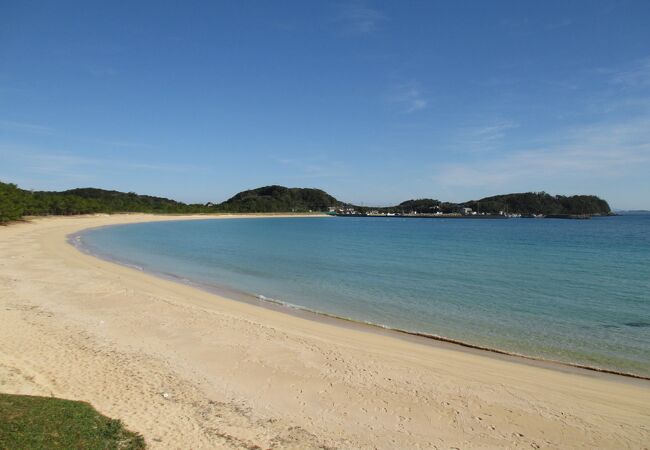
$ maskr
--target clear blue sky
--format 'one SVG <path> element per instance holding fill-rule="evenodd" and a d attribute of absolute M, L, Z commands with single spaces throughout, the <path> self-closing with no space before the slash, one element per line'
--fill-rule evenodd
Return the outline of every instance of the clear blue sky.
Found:
<path fill-rule="evenodd" d="M 650 208 L 650 1 L 427 1 L 359 2 L 277 1 L 188 2 L 0 1 L 0 179 L 38 190 L 92 186 L 165 196 L 192 202 L 221 201 L 243 189 L 272 184 L 323 188 L 343 201 L 384 205 L 422 196 L 457 202 L 499 193 L 543 190 L 555 194 L 593 193 L 606 198 L 614 208 Z"/>

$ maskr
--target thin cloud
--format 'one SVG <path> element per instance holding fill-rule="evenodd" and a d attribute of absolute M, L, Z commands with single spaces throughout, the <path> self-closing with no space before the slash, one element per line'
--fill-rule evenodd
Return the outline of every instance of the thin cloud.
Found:
<path fill-rule="evenodd" d="M 198 166 L 175 164 L 155 164 L 133 161 L 85 157 L 63 152 L 48 152 L 28 150 L 9 145 L 0 145 L 0 155 L 7 161 L 11 160 L 20 164 L 27 172 L 52 174 L 68 176 L 89 168 L 113 171 L 136 170 L 183 173 L 204 170 Z"/>
<path fill-rule="evenodd" d="M 546 145 L 507 154 L 499 158 L 493 158 L 439 166 L 439 171 L 434 180 L 444 187 L 493 187 L 509 185 L 518 181 L 548 180 L 552 178 L 560 178 L 585 177 L 591 179 L 608 178 L 622 176 L 630 170 L 650 165 L 650 118 L 645 118 L 634 122 L 581 128 L 568 131 L 564 137 Z"/>
<path fill-rule="evenodd" d="M 337 27 L 337 33 L 341 35 L 365 35 L 373 33 L 377 31 L 386 19 L 385 15 L 381 12 L 375 9 L 371 8 L 360 2 L 353 2 L 339 5 L 337 14 L 333 21 Z"/>
<path fill-rule="evenodd" d="M 37 124 L 20 122 L 5 120 L 0 120 L 0 129 L 11 130 L 9 131 L 32 134 L 46 134 L 54 136 L 58 138 L 68 139 L 80 142 L 97 145 L 107 146 L 117 148 L 126 148 L 133 149 L 137 148 L 152 149 L 156 147 L 143 143 L 119 140 L 112 140 L 96 139 L 72 135 L 48 126 L 44 126 Z"/>
<path fill-rule="evenodd" d="M 487 150 L 491 148 L 497 143 L 505 138 L 509 130 L 517 127 L 517 124 L 510 120 L 499 120 L 484 125 L 466 128 L 461 130 L 461 137 L 458 144 L 468 150 Z"/>
<path fill-rule="evenodd" d="M 154 146 L 147 144 L 136 142 L 125 141 L 97 140 L 92 140 L 92 142 L 102 145 L 113 147 L 132 149 L 142 148 L 143 149 L 151 149 L 155 148 Z"/>
<path fill-rule="evenodd" d="M 395 88 L 395 92 L 387 97 L 388 101 L 396 106 L 399 112 L 409 114 L 424 110 L 428 105 L 428 101 L 424 96 L 420 88 L 418 83 L 413 82 L 399 85 Z"/>
<path fill-rule="evenodd" d="M 503 137 L 504 131 L 513 128 L 517 125 L 513 122 L 508 120 L 506 121 L 501 121 L 485 126 L 480 127 L 474 130 L 474 134 L 478 136 L 485 137 L 486 139 L 493 140 L 493 139 Z"/>
<path fill-rule="evenodd" d="M 0 128 L 11 131 L 21 132 L 38 133 L 40 134 L 45 133 L 53 133 L 55 130 L 49 127 L 31 123 L 19 122 L 12 121 L 6 120 L 0 120 Z"/>
<path fill-rule="evenodd" d="M 625 70 L 613 71 L 610 75 L 610 79 L 613 84 L 621 85 L 627 87 L 645 87 L 650 86 L 650 56 L 637 62 L 634 67 Z"/>

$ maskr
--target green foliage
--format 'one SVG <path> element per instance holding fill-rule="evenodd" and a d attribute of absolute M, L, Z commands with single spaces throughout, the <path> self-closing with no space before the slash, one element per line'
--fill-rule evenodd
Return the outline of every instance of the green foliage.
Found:
<path fill-rule="evenodd" d="M 411 212 L 413 211 L 419 214 L 431 214 L 441 209 L 441 202 L 437 200 L 429 199 L 418 199 L 416 200 L 409 200 L 401 203 L 395 208 L 405 212 Z"/>
<path fill-rule="evenodd" d="M 91 188 L 74 189 L 61 192 L 32 192 L 22 190 L 11 184 L 0 183 L 0 223 L 19 219 L 23 216 L 62 215 L 132 212 L 174 214 L 231 212 L 236 213 L 325 211 L 331 206 L 340 204 L 337 200 L 323 191 L 316 189 L 288 188 L 280 186 L 269 186 L 242 192 L 223 203 L 216 205 L 187 204 L 164 198 Z"/>
<path fill-rule="evenodd" d="M 331 206 L 336 206 L 340 204 L 336 199 L 320 189 L 298 188 L 288 188 L 281 186 L 273 185 L 245 191 L 239 193 L 220 205 L 221 210 L 231 212 L 294 212 L 317 211 L 325 211 Z"/>
<path fill-rule="evenodd" d="M 137 450 L 146 448 L 143 436 L 125 429 L 119 420 L 111 419 L 100 414 L 87 403 L 54 398 L 0 394 L 0 449 L 111 449 Z"/>
<path fill-rule="evenodd" d="M 597 214 L 606 215 L 612 212 L 607 202 L 595 196 L 584 195 L 566 196 L 553 196 L 543 192 L 528 192 L 494 196 L 464 203 L 460 206 L 469 207 L 476 211 L 491 213 L 497 213 L 501 211 L 512 213 L 553 215 L 560 214 L 587 214 L 592 215 Z"/>
<path fill-rule="evenodd" d="M 16 220 L 20 219 L 24 214 L 25 195 L 23 191 L 17 188 L 15 184 L 0 183 L 0 223 Z"/>
<path fill-rule="evenodd" d="M 23 216 L 38 215 L 72 215 L 77 214 L 134 212 L 172 214 L 211 213 L 259 213 L 325 211 L 330 207 L 338 207 L 342 205 L 337 199 L 319 189 L 299 188 L 290 188 L 274 185 L 241 192 L 221 204 L 213 205 L 186 204 L 165 198 L 91 188 L 75 189 L 62 192 L 34 192 L 21 190 L 14 185 L 0 182 L 0 223 L 17 220 Z M 382 212 L 431 214 L 439 210 L 445 213 L 457 212 L 461 207 L 469 207 L 476 211 L 495 214 L 501 212 L 528 214 L 600 214 L 605 215 L 611 213 L 607 202 L 595 196 L 580 195 L 574 196 L 552 196 L 544 192 L 534 193 L 530 192 L 494 196 L 458 204 L 429 199 L 408 200 L 396 206 L 380 208 L 350 206 L 361 212 L 376 209 Z"/>
<path fill-rule="evenodd" d="M 67 197 L 72 198 L 96 210 L 92 212 L 139 212 L 162 213 L 183 213 L 202 212 L 205 208 L 200 205 L 189 205 L 165 198 L 143 195 L 139 195 L 132 192 L 126 193 L 115 191 L 111 191 L 93 188 L 82 188 L 65 191 L 61 193 Z"/>
<path fill-rule="evenodd" d="M 61 192 L 26 191 L 18 188 L 14 185 L 0 182 L 0 223 L 17 220 L 24 216 L 61 215 L 70 215 L 100 213 L 136 212 L 151 213 L 177 213 L 181 214 L 215 212 L 216 208 L 202 205 L 191 205 L 164 198 L 90 188 L 77 189 Z"/>

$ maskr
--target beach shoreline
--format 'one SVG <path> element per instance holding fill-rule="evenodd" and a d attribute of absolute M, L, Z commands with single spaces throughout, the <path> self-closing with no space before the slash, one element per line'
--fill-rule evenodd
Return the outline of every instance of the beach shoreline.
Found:
<path fill-rule="evenodd" d="M 123 419 L 129 427 L 144 434 L 151 448 L 183 448 L 189 441 L 192 448 L 266 446 L 278 443 L 281 448 L 338 447 L 342 448 L 489 447 L 493 446 L 588 448 L 593 446 L 641 448 L 650 436 L 650 382 L 546 362 L 505 355 L 487 354 L 485 350 L 463 349 L 452 343 L 421 344 L 432 339 L 415 336 L 398 337 L 396 331 L 372 329 L 359 323 L 345 325 L 340 318 L 318 319 L 228 298 L 84 254 L 67 242 L 67 237 L 90 227 L 162 220 L 201 220 L 212 216 L 160 216 L 133 214 L 129 215 L 43 218 L 0 229 L 0 247 L 9 257 L 4 261 L 0 290 L 6 348 L 0 350 L 0 390 L 53 394 L 90 401 L 101 411 Z M 126 373 L 116 377 L 122 385 L 107 398 L 101 388 L 107 381 L 82 383 L 81 368 L 64 368 L 44 350 L 29 345 L 30 330 L 47 344 L 58 338 L 59 351 L 102 378 L 113 357 L 123 362 L 119 369 L 134 373 L 142 380 L 167 374 L 173 402 L 166 400 L 150 381 L 142 381 L 146 389 L 138 389 Z M 172 415 L 164 421 L 151 407 L 131 410 L 125 391 L 142 406 L 151 401 Z M 66 376 L 78 383 L 64 382 Z"/>
<path fill-rule="evenodd" d="M 105 261 L 143 272 L 163 279 L 193 287 L 229 300 L 238 301 L 312 321 L 321 322 L 337 326 L 352 328 L 360 331 L 381 334 L 423 345 L 441 346 L 445 348 L 500 358 L 515 362 L 556 370 L 581 374 L 587 376 L 623 377 L 632 380 L 650 381 L 650 377 L 634 373 L 538 357 L 468 342 L 440 335 L 402 329 L 354 319 L 311 309 L 228 287 L 202 283 L 169 273 L 159 272 L 136 266 L 98 252 L 94 252 L 81 241 L 83 234 L 90 229 L 81 229 L 67 236 L 67 241 L 81 252 Z M 284 215 L 279 218 L 298 217 L 306 217 L 301 215 L 289 216 Z M 332 217 L 325 215 L 313 215 L 307 217 Z M 252 216 L 262 218 L 272 218 L 276 216 Z M 105 228 L 106 226 L 90 228 Z M 106 225 L 112 227 L 118 225 Z"/>

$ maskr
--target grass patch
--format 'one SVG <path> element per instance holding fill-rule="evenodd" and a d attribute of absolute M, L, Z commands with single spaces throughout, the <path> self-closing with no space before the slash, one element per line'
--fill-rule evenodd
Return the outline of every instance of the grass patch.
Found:
<path fill-rule="evenodd" d="M 88 403 L 48 397 L 0 394 L 0 449 L 84 449 L 95 450 L 122 449 L 137 450 L 146 448 L 143 437 L 136 433 L 126 430 L 119 420 L 109 418 L 100 414 Z"/>

